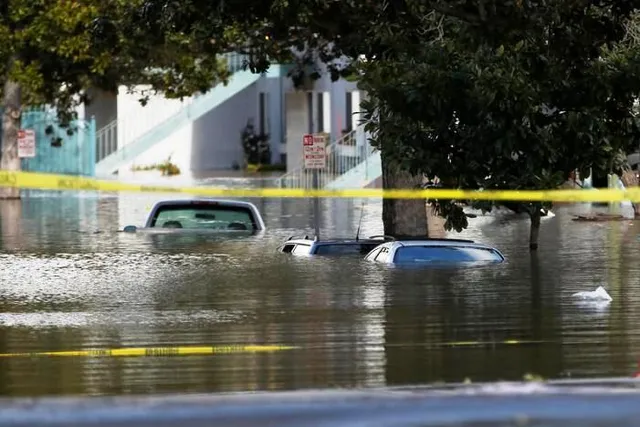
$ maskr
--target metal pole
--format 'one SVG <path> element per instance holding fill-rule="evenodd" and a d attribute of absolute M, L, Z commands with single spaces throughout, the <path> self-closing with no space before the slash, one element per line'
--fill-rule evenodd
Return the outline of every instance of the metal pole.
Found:
<path fill-rule="evenodd" d="M 320 210 L 319 199 L 316 195 L 314 198 L 314 207 L 313 205 L 314 215 L 315 235 L 318 240 L 320 239 Z M 313 183 L 312 185 L 315 190 L 317 190 L 319 186 L 318 177 L 318 169 L 313 169 Z"/>

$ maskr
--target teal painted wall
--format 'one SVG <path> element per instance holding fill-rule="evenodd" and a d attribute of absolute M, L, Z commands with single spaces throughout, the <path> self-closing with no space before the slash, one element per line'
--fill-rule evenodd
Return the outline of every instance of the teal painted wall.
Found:
<path fill-rule="evenodd" d="M 74 121 L 69 128 L 75 130 L 71 135 L 67 135 L 67 130 L 59 127 L 55 114 L 54 112 L 36 111 L 23 111 L 21 129 L 35 129 L 36 137 L 36 157 L 22 159 L 22 171 L 76 175 L 91 177 L 95 176 L 96 144 L 96 138 L 95 119 Z M 52 141 L 56 136 L 62 139 L 60 146 L 53 146 Z M 52 133 L 47 134 L 47 128 L 51 129 Z"/>

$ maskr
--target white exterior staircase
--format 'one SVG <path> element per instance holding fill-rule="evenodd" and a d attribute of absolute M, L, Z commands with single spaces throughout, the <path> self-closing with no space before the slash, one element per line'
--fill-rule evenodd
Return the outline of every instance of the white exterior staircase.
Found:
<path fill-rule="evenodd" d="M 318 187 L 331 189 L 363 188 L 382 175 L 380 155 L 379 151 L 373 149 L 368 143 L 363 124 L 327 146 L 327 168 L 318 171 Z M 278 179 L 279 188 L 309 189 L 313 188 L 313 171 L 305 170 L 302 158 L 299 167 L 285 174 Z"/>
<path fill-rule="evenodd" d="M 163 109 L 161 113 L 149 110 L 148 117 L 120 117 L 97 131 L 97 153 L 96 176 L 107 176 L 115 173 L 122 167 L 132 162 L 139 156 L 169 136 L 174 132 L 201 117 L 255 82 L 260 78 L 261 74 L 255 74 L 243 69 L 244 55 L 232 54 L 224 55 L 230 69 L 233 73 L 227 85 L 220 84 L 203 94 L 191 97 L 180 103 L 174 103 L 171 107 Z M 132 120 L 139 124 L 141 120 L 145 121 L 144 131 L 131 134 L 125 131 L 127 120 Z"/>

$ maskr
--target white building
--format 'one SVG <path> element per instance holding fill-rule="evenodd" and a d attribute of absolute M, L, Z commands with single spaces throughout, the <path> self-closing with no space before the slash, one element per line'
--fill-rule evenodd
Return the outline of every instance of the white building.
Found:
<path fill-rule="evenodd" d="M 144 108 L 139 102 L 140 95 L 127 93 L 123 86 L 118 94 L 94 93 L 92 103 L 84 107 L 81 115 L 95 117 L 98 131 L 96 175 L 101 176 L 110 175 L 117 172 L 119 176 L 131 174 L 133 166 L 143 166 L 161 163 L 169 158 L 181 169 L 183 175 L 194 173 L 235 168 L 244 166 L 244 154 L 241 143 L 241 132 L 250 120 L 258 131 L 270 134 L 272 163 L 285 163 L 289 172 L 301 166 L 302 158 L 302 138 L 305 133 L 328 132 L 333 142 L 342 136 L 343 131 L 355 129 L 359 123 L 360 94 L 355 83 L 342 80 L 333 83 L 327 74 L 304 90 L 296 90 L 287 74 L 287 66 L 274 65 L 263 75 L 252 74 L 230 60 L 230 66 L 235 71 L 227 87 L 221 84 L 204 94 L 180 101 L 166 99 L 161 95 L 152 96 Z"/>

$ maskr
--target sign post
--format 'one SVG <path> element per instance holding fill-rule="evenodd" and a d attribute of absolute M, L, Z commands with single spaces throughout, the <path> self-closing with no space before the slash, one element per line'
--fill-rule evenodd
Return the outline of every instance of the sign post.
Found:
<path fill-rule="evenodd" d="M 326 136 L 323 134 L 305 134 L 303 137 L 303 153 L 305 170 L 312 170 L 312 185 L 313 189 L 319 189 L 318 171 L 326 169 Z M 318 196 L 314 197 L 314 214 L 315 234 L 316 238 L 320 238 L 320 209 Z"/>
<path fill-rule="evenodd" d="M 18 132 L 18 158 L 32 158 L 36 156 L 36 140 L 35 131 L 32 129 L 19 129 Z"/>

